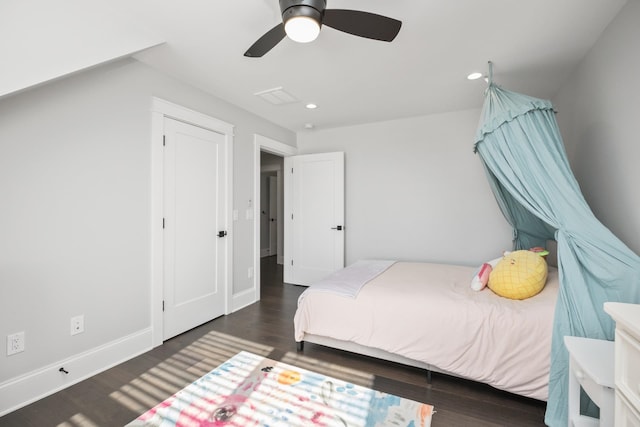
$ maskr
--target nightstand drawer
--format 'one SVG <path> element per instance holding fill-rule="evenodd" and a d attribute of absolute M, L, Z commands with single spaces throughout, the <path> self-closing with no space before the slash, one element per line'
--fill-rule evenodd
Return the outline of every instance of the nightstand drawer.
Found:
<path fill-rule="evenodd" d="M 616 418 L 615 423 L 616 427 L 640 427 L 640 414 L 633 409 L 629 403 L 625 398 L 620 392 L 616 392 L 615 401 L 615 408 Z"/>
<path fill-rule="evenodd" d="M 640 407 L 640 343 L 623 330 L 616 329 L 616 336 L 615 341 L 616 345 L 615 354 L 616 361 L 615 364 L 615 380 L 616 386 L 624 395 L 632 406 L 636 407 Z"/>

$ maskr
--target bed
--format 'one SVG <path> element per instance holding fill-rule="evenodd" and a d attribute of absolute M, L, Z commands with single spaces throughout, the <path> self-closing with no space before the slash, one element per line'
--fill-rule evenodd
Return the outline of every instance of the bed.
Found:
<path fill-rule="evenodd" d="M 546 285 L 538 295 L 524 300 L 512 300 L 498 296 L 489 289 L 474 291 L 469 287 L 477 267 L 427 263 L 390 261 L 385 265 L 360 261 L 309 287 L 300 295 L 294 321 L 295 339 L 301 352 L 306 341 L 422 368 L 485 383 L 502 390 L 544 401 L 547 399 L 552 327 L 558 287 L 558 270 L 549 265 Z M 359 276 L 362 283 L 352 280 L 353 276 Z M 365 281 L 362 274 L 370 275 Z"/>

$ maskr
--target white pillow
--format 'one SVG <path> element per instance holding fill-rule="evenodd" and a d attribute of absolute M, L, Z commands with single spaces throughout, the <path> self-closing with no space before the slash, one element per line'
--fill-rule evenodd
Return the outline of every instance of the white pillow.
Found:
<path fill-rule="evenodd" d="M 471 289 L 475 291 L 480 291 L 484 289 L 487 285 L 489 278 L 491 272 L 493 268 L 490 263 L 484 263 L 480 268 L 472 280 L 471 285 Z"/>
<path fill-rule="evenodd" d="M 503 259 L 505 255 L 509 254 L 509 251 L 505 251 L 502 257 L 494 259 L 482 264 L 474 276 L 471 283 L 471 289 L 475 291 L 480 291 L 484 289 L 487 285 L 491 271 L 493 270 L 499 261 Z"/>

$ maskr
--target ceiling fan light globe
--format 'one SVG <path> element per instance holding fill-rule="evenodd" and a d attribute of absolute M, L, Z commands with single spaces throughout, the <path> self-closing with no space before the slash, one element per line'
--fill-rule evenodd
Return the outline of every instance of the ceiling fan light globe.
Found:
<path fill-rule="evenodd" d="M 310 17 L 304 16 L 296 16 L 287 20 L 285 24 L 285 31 L 288 37 L 294 41 L 301 43 L 306 43 L 314 41 L 318 37 L 320 30 L 320 26 L 316 20 Z"/>

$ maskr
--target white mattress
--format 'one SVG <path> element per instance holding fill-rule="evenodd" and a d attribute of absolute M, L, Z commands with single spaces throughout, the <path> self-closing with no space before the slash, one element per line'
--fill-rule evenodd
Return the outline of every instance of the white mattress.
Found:
<path fill-rule="evenodd" d="M 541 400 L 547 400 L 552 327 L 558 284 L 558 270 L 550 266 L 546 288 L 534 297 L 520 301 L 506 299 L 498 296 L 488 289 L 478 292 L 470 289 L 471 280 L 477 269 L 472 267 L 437 264 L 397 262 L 386 271 L 363 286 L 356 298 L 347 297 L 327 292 L 313 292 L 311 287 L 301 295 L 294 321 L 296 341 L 303 341 L 306 334 L 321 336 L 379 349 L 430 365 L 455 375 L 489 384 L 500 389 Z"/>

